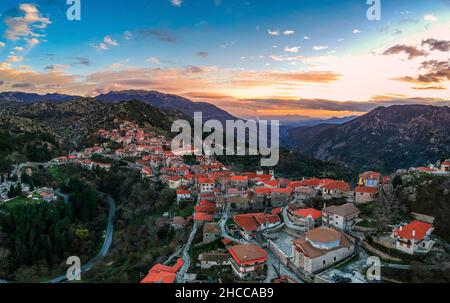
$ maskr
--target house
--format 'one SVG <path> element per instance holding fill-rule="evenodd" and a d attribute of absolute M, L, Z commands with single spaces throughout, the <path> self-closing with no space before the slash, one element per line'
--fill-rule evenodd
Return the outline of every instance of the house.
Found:
<path fill-rule="evenodd" d="M 396 241 L 396 249 L 411 255 L 418 253 L 426 253 L 430 251 L 434 244 L 434 241 L 430 237 L 431 233 L 433 232 L 434 228 L 432 224 L 419 221 L 415 220 L 407 225 L 396 228 L 393 232 L 392 237 L 394 237 Z"/>
<path fill-rule="evenodd" d="M 183 229 L 187 227 L 190 221 L 182 217 L 177 216 L 173 218 L 171 225 L 175 230 L 179 230 Z"/>
<path fill-rule="evenodd" d="M 53 191 L 43 191 L 39 193 L 40 198 L 44 201 L 49 203 L 57 200 L 57 196 L 55 195 L 54 195 Z"/>
<path fill-rule="evenodd" d="M 200 263 L 201 269 L 210 269 L 211 267 L 218 266 L 226 266 L 231 265 L 230 256 L 230 254 L 225 252 L 206 252 L 208 253 L 203 253 L 199 255 L 199 259 L 198 257 Z"/>
<path fill-rule="evenodd" d="M 168 184 L 170 189 L 176 189 L 182 186 L 182 178 L 178 176 L 170 176 L 166 179 L 168 179 Z"/>
<path fill-rule="evenodd" d="M 203 193 L 212 193 L 215 187 L 215 182 L 212 180 L 208 178 L 201 178 L 198 180 L 200 192 Z"/>
<path fill-rule="evenodd" d="M 94 165 L 94 162 L 90 160 L 86 159 L 87 160 L 79 160 L 78 162 L 82 168 L 90 170 L 92 170 Z"/>
<path fill-rule="evenodd" d="M 95 168 L 101 170 L 103 170 L 109 172 L 111 170 L 112 166 L 111 164 L 107 163 L 101 163 L 97 162 L 95 163 L 94 164 Z"/>
<path fill-rule="evenodd" d="M 272 214 L 255 213 L 253 214 L 243 214 L 235 215 L 233 219 L 235 223 L 238 227 L 241 234 L 245 239 L 249 240 L 256 237 L 257 233 L 269 229 L 273 228 L 281 224 L 281 220 L 279 216 Z"/>
<path fill-rule="evenodd" d="M 322 212 L 313 208 L 310 208 L 306 209 L 297 209 L 292 211 L 288 209 L 287 213 L 289 218 L 292 222 L 294 224 L 303 227 L 307 230 L 320 226 L 322 219 Z"/>
<path fill-rule="evenodd" d="M 180 201 L 188 200 L 192 198 L 191 191 L 187 190 L 178 190 L 176 191 L 177 197 L 177 203 L 182 202 Z"/>
<path fill-rule="evenodd" d="M 153 170 L 151 168 L 147 167 L 143 167 L 141 170 L 141 174 L 143 178 L 149 178 L 153 177 Z"/>
<path fill-rule="evenodd" d="M 254 244 L 245 244 L 229 247 L 228 250 L 231 255 L 231 266 L 234 274 L 243 279 L 250 277 L 260 277 L 266 275 L 266 266 L 268 258 L 267 252 L 258 246 Z"/>
<path fill-rule="evenodd" d="M 347 196 L 350 191 L 350 185 L 347 183 L 343 181 L 335 181 L 326 184 L 322 186 L 321 191 L 322 189 L 322 195 L 324 199 L 340 198 L 345 197 Z"/>
<path fill-rule="evenodd" d="M 353 255 L 355 247 L 353 239 L 349 236 L 340 231 L 327 227 L 319 227 L 306 232 L 305 235 L 293 241 L 292 248 L 293 263 L 295 267 L 309 274 L 315 273 L 332 266 L 339 262 L 348 258 Z"/>
<path fill-rule="evenodd" d="M 365 172 L 359 175 L 358 185 L 360 186 L 371 187 L 378 187 L 380 182 L 381 174 L 377 172 L 369 171 L 367 172 Z"/>
<path fill-rule="evenodd" d="M 249 181 L 249 180 L 247 176 L 231 176 L 230 179 L 231 186 L 238 188 L 244 188 L 248 187 Z"/>
<path fill-rule="evenodd" d="M 203 242 L 204 244 L 213 242 L 217 240 L 219 238 L 221 231 L 220 227 L 218 223 L 205 223 L 204 227 L 203 228 Z"/>
<path fill-rule="evenodd" d="M 377 198 L 379 191 L 378 187 L 368 187 L 358 186 L 355 190 L 355 202 L 358 204 L 368 203 L 373 201 Z"/>
<path fill-rule="evenodd" d="M 275 188 L 271 190 L 270 198 L 271 206 L 274 207 L 279 207 L 287 205 L 289 203 L 292 192 L 293 191 L 289 188 Z"/>
<path fill-rule="evenodd" d="M 445 161 L 443 162 L 442 162 L 440 166 L 440 170 L 443 172 L 450 172 L 450 161 Z"/>
<path fill-rule="evenodd" d="M 208 213 L 200 212 L 195 212 L 194 215 L 194 221 L 197 222 L 201 223 L 208 222 L 212 222 L 214 219 L 213 215 Z"/>
<path fill-rule="evenodd" d="M 174 283 L 176 279 L 177 273 L 181 268 L 184 264 L 183 259 L 179 258 L 177 262 L 174 266 L 170 267 L 162 264 L 157 264 L 151 268 L 148 274 L 140 283 L 168 283 L 166 284 Z"/>
<path fill-rule="evenodd" d="M 359 209 L 352 204 L 348 203 L 343 205 L 339 206 L 334 205 L 329 207 L 325 207 L 322 211 L 322 223 L 326 226 L 330 226 L 348 233 L 350 232 L 357 219 L 360 212 Z"/>

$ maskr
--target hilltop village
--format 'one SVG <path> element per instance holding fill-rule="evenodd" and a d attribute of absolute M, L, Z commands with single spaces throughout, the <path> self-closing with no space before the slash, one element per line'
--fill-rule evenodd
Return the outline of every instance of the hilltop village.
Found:
<path fill-rule="evenodd" d="M 376 215 L 368 211 L 375 202 L 386 197 L 390 192 L 394 178 L 401 176 L 419 175 L 450 176 L 450 161 L 441 161 L 439 165 L 412 168 L 384 176 L 375 171 L 361 172 L 353 185 L 342 180 L 311 178 L 293 180 L 281 177 L 273 170 L 261 170 L 248 172 L 234 171 L 212 157 L 175 154 L 170 151 L 170 140 L 152 130 L 142 128 L 130 121 L 116 121 L 118 128 L 109 130 L 100 129 L 97 135 L 102 142 L 78 152 L 74 152 L 46 163 L 25 163 L 15 166 L 13 175 L 33 174 L 33 167 L 39 165 L 47 167 L 74 164 L 88 170 L 111 170 L 113 161 L 122 161 L 130 168 L 138 170 L 143 179 L 162 183 L 168 188 L 176 192 L 177 213 L 169 212 L 163 213 L 157 224 L 168 226 L 174 230 L 186 230 L 190 234 L 185 244 L 163 263 L 149 264 L 149 269 L 141 283 L 226 282 L 249 281 L 295 283 L 308 282 L 345 283 L 370 283 L 365 274 L 367 256 L 374 255 L 380 257 L 388 266 L 399 267 L 404 266 L 402 256 L 413 256 L 429 254 L 434 249 L 441 249 L 442 240 L 434 240 L 434 217 L 418 213 L 411 214 L 409 220 L 399 221 L 381 234 L 374 225 Z M 19 180 L 6 180 L 2 178 L 0 189 L 0 205 L 17 202 L 16 192 L 27 195 L 28 199 L 50 203 L 62 195 L 54 188 L 32 188 Z M 104 142 L 114 142 L 117 148 L 111 148 Z M 390 254 L 391 250 L 399 253 Z"/>

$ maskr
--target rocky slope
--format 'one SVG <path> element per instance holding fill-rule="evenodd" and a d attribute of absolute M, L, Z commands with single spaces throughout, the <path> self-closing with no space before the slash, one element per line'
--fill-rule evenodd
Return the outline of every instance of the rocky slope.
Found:
<path fill-rule="evenodd" d="M 284 141 L 285 146 L 295 150 L 323 160 L 341 161 L 354 164 L 361 169 L 374 169 L 388 172 L 400 168 L 407 168 L 411 166 L 423 165 L 429 161 L 433 162 L 450 154 L 450 108 L 424 105 L 401 105 L 388 107 L 380 107 L 363 116 L 342 125 L 319 125 L 312 127 L 300 127 L 289 130 Z"/>

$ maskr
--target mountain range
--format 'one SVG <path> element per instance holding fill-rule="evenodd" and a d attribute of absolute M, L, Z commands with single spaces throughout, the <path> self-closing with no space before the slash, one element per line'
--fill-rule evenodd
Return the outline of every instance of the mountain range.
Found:
<path fill-rule="evenodd" d="M 96 96 L 95 99 L 101 101 L 111 103 L 117 103 L 125 101 L 138 100 L 160 109 L 175 110 L 185 114 L 192 118 L 195 112 L 203 112 L 203 120 L 215 119 L 223 122 L 227 120 L 236 120 L 234 116 L 212 104 L 203 102 L 195 102 L 183 97 L 175 95 L 161 93 L 157 91 L 130 90 L 124 91 L 114 91 Z M 24 103 L 28 104 L 33 103 L 52 102 L 56 103 L 75 100 L 82 98 L 79 96 L 75 96 L 60 94 L 51 94 L 41 95 L 33 93 L 13 92 L 0 93 L 0 101 L 10 103 Z"/>
<path fill-rule="evenodd" d="M 341 125 L 321 124 L 311 127 L 305 126 L 289 129 L 283 140 L 283 145 L 291 149 L 323 160 L 340 161 L 353 164 L 359 169 L 372 169 L 384 172 L 391 172 L 400 168 L 408 168 L 412 166 L 421 166 L 429 162 L 434 162 L 450 155 L 450 108 L 445 106 L 413 105 L 396 105 L 388 107 L 380 107 L 362 116 Z"/>

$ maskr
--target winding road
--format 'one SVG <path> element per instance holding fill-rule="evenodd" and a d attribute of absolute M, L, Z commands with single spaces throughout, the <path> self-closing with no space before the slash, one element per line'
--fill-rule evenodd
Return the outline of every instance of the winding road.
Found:
<path fill-rule="evenodd" d="M 106 229 L 105 239 L 101 249 L 95 257 L 81 267 L 81 273 L 86 272 L 90 270 L 97 261 L 107 255 L 112 244 L 114 229 L 114 220 L 116 209 L 116 205 L 114 199 L 108 195 L 106 198 L 109 205 L 109 210 L 107 230 Z M 67 280 L 67 275 L 62 275 L 51 280 L 44 282 L 45 283 L 59 283 L 63 282 Z"/>

